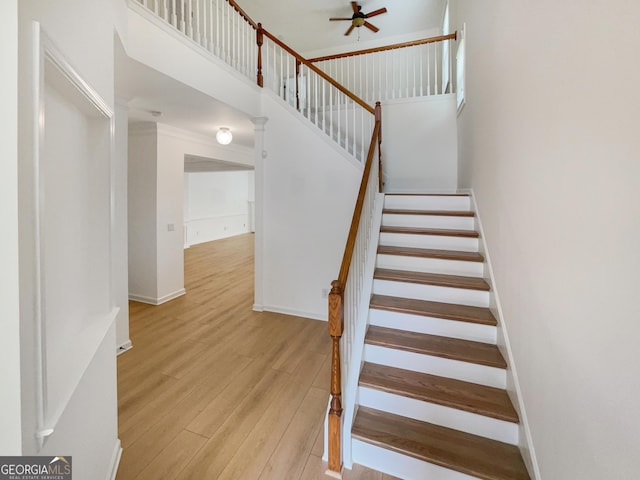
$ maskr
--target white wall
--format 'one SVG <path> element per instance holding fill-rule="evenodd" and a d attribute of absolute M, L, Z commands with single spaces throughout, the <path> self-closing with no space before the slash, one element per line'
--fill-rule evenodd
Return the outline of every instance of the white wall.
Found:
<path fill-rule="evenodd" d="M 115 115 L 115 155 L 113 160 L 114 164 L 114 196 L 113 203 L 115 222 L 114 221 L 113 244 L 114 254 L 112 260 L 112 287 L 115 303 L 120 308 L 116 321 L 117 326 L 116 333 L 116 346 L 126 348 L 130 345 L 129 333 L 128 284 L 128 207 L 127 203 L 128 191 L 127 171 L 128 167 L 128 110 L 124 102 L 116 102 Z"/>
<path fill-rule="evenodd" d="M 183 194 L 183 181 L 185 148 L 180 139 L 171 136 L 171 131 L 166 129 L 164 125 L 158 124 L 157 151 L 156 233 L 157 237 L 157 298 L 159 303 L 163 302 L 184 294 L 184 275 Z"/>
<path fill-rule="evenodd" d="M 452 25 L 458 29 L 466 21 L 467 75 L 466 104 L 460 115 L 461 178 L 476 194 L 541 476 L 545 479 L 571 479 L 636 478 L 640 467 L 637 451 L 640 422 L 637 341 L 640 335 L 640 306 L 637 301 L 640 224 L 640 175 L 638 123 L 640 67 L 637 63 L 639 3 L 626 1 L 514 2 L 453 0 Z"/>
<path fill-rule="evenodd" d="M 264 184 L 260 194 L 256 190 L 256 202 L 262 202 L 262 221 L 258 220 L 257 226 L 263 225 L 263 232 L 256 230 L 256 242 L 261 242 L 264 254 L 262 272 L 263 300 L 263 304 L 255 307 L 327 320 L 327 299 L 322 297 L 322 289 L 330 289 L 330 282 L 337 277 L 363 168 L 347 157 L 315 131 L 299 114 L 291 111 L 270 93 L 266 92 L 263 98 L 263 116 L 270 118 L 266 125 L 265 144 L 266 158 L 256 166 L 256 178 L 263 178 Z"/>
<path fill-rule="evenodd" d="M 225 103 L 252 116 L 258 115 L 260 107 L 260 92 L 255 85 L 255 81 L 244 76 L 220 60 L 212 56 L 204 49 L 198 50 L 198 45 L 162 21 L 154 24 L 130 8 L 128 15 L 129 28 L 125 47 L 128 56 L 214 98 L 223 99 Z M 157 28 L 163 25 L 167 28 Z"/>
<path fill-rule="evenodd" d="M 221 146 L 212 138 L 192 133 L 163 124 L 147 123 L 134 123 L 129 128 L 129 298 L 153 304 L 166 302 L 185 293 L 184 286 L 184 165 L 185 155 L 203 158 L 212 158 L 223 161 L 251 165 L 253 161 L 253 150 L 235 145 Z M 243 185 L 245 192 L 247 188 L 246 180 Z"/>
<path fill-rule="evenodd" d="M 3 73 L 0 77 L 0 103 L 3 107 L 0 111 L 0 149 L 3 160 L 0 164 L 0 216 L 3 220 L 3 232 L 0 239 L 0 303 L 2 310 L 0 325 L 0 336 L 3 340 L 3 347 L 0 351 L 0 411 L 2 426 L 0 430 L 0 455 L 20 455 L 22 438 L 21 431 L 20 346 L 19 275 L 18 254 L 18 129 L 16 121 L 18 114 L 18 0 L 0 2 L 0 16 L 2 23 L 0 30 L 0 56 L 3 60 Z"/>
<path fill-rule="evenodd" d="M 152 303 L 158 298 L 157 283 L 157 228 L 156 224 L 157 212 L 156 198 L 157 194 L 157 130 L 155 124 L 143 124 L 129 127 L 128 148 L 128 279 L 129 296 L 141 300 L 146 299 Z"/>
<path fill-rule="evenodd" d="M 18 96 L 19 180 L 20 296 L 22 427 L 22 454 L 51 453 L 47 448 L 54 448 L 74 457 L 74 470 L 85 478 L 108 478 L 118 453 L 115 368 L 115 339 L 113 327 L 88 354 L 88 365 L 74 390 L 62 415 L 55 425 L 46 425 L 55 429 L 40 452 L 36 441 L 37 417 L 36 393 L 38 382 L 36 375 L 36 280 L 35 276 L 36 244 L 34 190 L 35 182 L 34 157 L 38 126 L 34 116 L 36 101 L 33 86 L 35 82 L 34 59 L 33 20 L 39 21 L 44 32 L 49 36 L 71 65 L 98 94 L 111 110 L 114 104 L 113 62 L 114 24 L 122 22 L 126 14 L 125 3 L 108 0 L 55 2 L 19 1 L 19 68 L 20 82 Z M 47 212 L 56 212 L 60 215 L 59 228 L 64 228 L 69 220 L 53 201 L 46 204 Z M 83 187 L 69 182 L 66 186 L 90 205 L 94 198 L 83 193 Z M 46 181 L 62 184 L 68 179 L 52 175 Z M 101 192 L 111 179 L 107 174 L 96 188 Z M 96 255 L 107 257 L 106 262 L 111 263 L 110 251 L 99 250 Z M 109 224 L 110 217 L 104 218 L 104 211 L 97 209 L 95 215 Z M 108 278 L 97 278 L 96 283 L 109 285 Z M 99 428 L 88 428 L 96 423 L 99 418 Z"/>
<path fill-rule="evenodd" d="M 457 135 L 455 94 L 384 102 L 382 106 L 383 124 L 383 141 L 382 146 L 384 191 L 391 192 L 423 193 L 428 192 L 451 192 L 457 189 Z"/>
<path fill-rule="evenodd" d="M 250 171 L 219 171 L 217 172 L 199 172 L 185 173 L 185 222 L 187 244 L 192 245 L 249 232 L 249 205 Z"/>

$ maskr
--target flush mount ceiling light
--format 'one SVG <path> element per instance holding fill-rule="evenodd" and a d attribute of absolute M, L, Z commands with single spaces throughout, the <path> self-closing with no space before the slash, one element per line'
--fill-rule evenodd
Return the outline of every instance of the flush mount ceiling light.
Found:
<path fill-rule="evenodd" d="M 233 136 L 228 127 L 220 127 L 217 133 L 216 134 L 216 138 L 219 143 L 223 145 L 227 145 L 231 143 Z"/>

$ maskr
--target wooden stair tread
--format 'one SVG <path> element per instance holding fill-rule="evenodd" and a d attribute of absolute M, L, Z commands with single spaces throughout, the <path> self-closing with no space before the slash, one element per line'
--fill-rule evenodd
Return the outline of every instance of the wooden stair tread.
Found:
<path fill-rule="evenodd" d="M 443 229 L 427 228 L 406 227 L 394 226 L 382 226 L 380 230 L 381 233 L 394 233 L 413 234 L 428 235 L 443 236 L 464 237 L 475 238 L 479 237 L 478 232 L 470 230 Z"/>
<path fill-rule="evenodd" d="M 445 319 L 494 326 L 498 325 L 496 319 L 488 308 L 444 303 L 374 294 L 371 298 L 370 307 L 376 309 Z"/>
<path fill-rule="evenodd" d="M 511 445 L 482 437 L 360 406 L 352 428 L 352 436 L 362 441 L 450 469 L 486 480 L 529 480 L 529 476 L 517 446 Z"/>
<path fill-rule="evenodd" d="M 490 291 L 490 286 L 483 278 L 429 273 L 400 270 L 384 269 L 377 268 L 374 273 L 374 279 L 428 285 L 484 291 Z"/>
<path fill-rule="evenodd" d="M 443 377 L 366 362 L 360 374 L 359 385 L 372 388 L 386 392 L 461 410 L 513 423 L 519 423 L 518 416 L 507 394 L 506 390 Z"/>
<path fill-rule="evenodd" d="M 507 365 L 496 345 L 471 341 L 400 330 L 370 325 L 365 338 L 366 344 L 412 352 L 493 367 L 506 369 Z"/>
<path fill-rule="evenodd" d="M 465 210 L 428 210 L 406 209 L 383 209 L 383 214 L 406 215 L 420 215 L 443 216 L 466 217 L 474 217 L 475 213 L 471 211 Z"/>
<path fill-rule="evenodd" d="M 451 260 L 483 262 L 484 258 L 480 253 L 474 252 L 433 249 L 393 246 L 384 246 L 382 245 L 378 247 L 378 254 L 418 257 L 423 258 L 433 258 Z"/>

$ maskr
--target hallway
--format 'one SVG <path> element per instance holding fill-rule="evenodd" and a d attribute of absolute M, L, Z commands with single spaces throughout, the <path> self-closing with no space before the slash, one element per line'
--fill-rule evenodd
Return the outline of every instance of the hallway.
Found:
<path fill-rule="evenodd" d="M 324 479 L 322 425 L 328 401 L 330 342 L 324 322 L 253 310 L 253 234 L 247 234 L 194 246 L 185 251 L 185 272 L 186 296 L 156 307 L 132 301 L 130 325 L 134 348 L 118 357 L 119 434 L 124 450 L 117 480 L 168 479 Z M 362 468 L 355 468 L 343 478 L 381 480 L 391 478 Z"/>

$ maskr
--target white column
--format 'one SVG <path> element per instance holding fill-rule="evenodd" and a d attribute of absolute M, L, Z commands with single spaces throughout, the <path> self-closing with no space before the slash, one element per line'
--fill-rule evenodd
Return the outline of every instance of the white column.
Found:
<path fill-rule="evenodd" d="M 263 272 L 264 252 L 263 248 L 264 234 L 264 225 L 263 221 L 264 207 L 264 182 L 266 170 L 266 166 L 268 154 L 265 149 L 265 126 L 268 120 L 268 117 L 257 117 L 252 119 L 255 134 L 254 139 L 255 184 L 255 264 L 254 297 L 254 310 L 259 311 L 263 311 Z"/>

